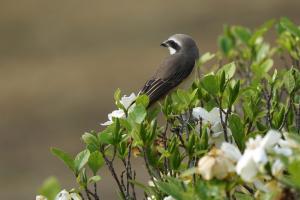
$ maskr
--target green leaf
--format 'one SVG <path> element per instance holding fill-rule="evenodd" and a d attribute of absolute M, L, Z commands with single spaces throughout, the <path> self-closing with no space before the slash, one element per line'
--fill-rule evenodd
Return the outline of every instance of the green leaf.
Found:
<path fill-rule="evenodd" d="M 149 103 L 149 97 L 146 95 L 139 95 L 136 100 L 136 105 L 139 105 L 140 104 L 144 106 L 145 107 L 147 107 Z"/>
<path fill-rule="evenodd" d="M 80 171 L 88 161 L 89 159 L 90 154 L 89 149 L 88 151 L 87 149 L 83 151 L 76 155 L 75 159 L 74 160 L 74 165 L 75 173 L 77 176 Z"/>
<path fill-rule="evenodd" d="M 197 173 L 199 171 L 197 167 L 191 167 L 193 168 L 189 168 L 180 175 L 181 178 L 188 177 L 192 175 Z"/>
<path fill-rule="evenodd" d="M 273 20 L 270 20 L 266 22 L 256 30 L 255 31 L 252 35 L 250 40 L 249 43 L 252 47 L 253 46 L 257 45 L 257 42 L 261 40 L 260 39 L 273 25 L 275 21 L 275 20 L 271 19 Z"/>
<path fill-rule="evenodd" d="M 119 102 L 121 98 L 121 90 L 119 88 L 115 91 L 114 96 L 114 98 L 116 102 Z"/>
<path fill-rule="evenodd" d="M 235 194 L 234 195 L 237 200 L 254 200 L 254 197 L 250 195 L 241 193 L 239 192 L 235 192 Z"/>
<path fill-rule="evenodd" d="M 236 81 L 238 82 L 234 85 L 233 89 L 230 90 L 229 103 L 229 104 L 231 107 L 237 98 L 239 93 L 240 85 L 240 81 Z"/>
<path fill-rule="evenodd" d="M 267 59 L 261 63 L 255 63 L 251 66 L 253 71 L 257 77 L 262 77 L 266 76 L 267 72 L 272 68 L 274 62 L 271 58 Z"/>
<path fill-rule="evenodd" d="M 201 84 L 204 89 L 209 93 L 213 95 L 217 94 L 219 90 L 219 86 L 217 76 L 213 74 L 211 74 L 204 76 L 201 80 Z"/>
<path fill-rule="evenodd" d="M 101 180 L 102 178 L 98 175 L 94 176 L 93 176 L 89 178 L 88 183 L 95 183 Z"/>
<path fill-rule="evenodd" d="M 293 75 L 293 69 L 290 69 L 287 73 L 286 71 L 286 75 L 284 81 L 285 85 L 287 89 L 290 94 L 292 93 L 296 85 L 295 83 L 295 79 Z"/>
<path fill-rule="evenodd" d="M 245 147 L 245 140 L 244 127 L 239 116 L 235 114 L 233 114 L 229 116 L 229 127 L 232 132 L 233 137 L 237 145 L 241 151 L 243 151 Z"/>
<path fill-rule="evenodd" d="M 241 26 L 236 26 L 234 27 L 233 28 L 233 32 L 236 37 L 240 39 L 243 43 L 248 44 L 248 40 L 249 41 L 251 37 L 251 33 L 249 29 Z"/>
<path fill-rule="evenodd" d="M 174 170 L 178 170 L 180 166 L 182 160 L 182 156 L 181 155 L 178 147 L 175 147 L 173 152 L 171 154 L 169 158 L 170 164 L 170 169 Z"/>
<path fill-rule="evenodd" d="M 218 43 L 220 48 L 224 54 L 228 56 L 230 52 L 233 48 L 234 45 L 232 39 L 227 36 L 221 36 L 220 38 L 219 36 Z"/>
<path fill-rule="evenodd" d="M 156 182 L 159 189 L 160 190 L 168 195 L 172 196 L 174 199 L 179 200 L 191 200 L 195 199 L 192 192 L 187 192 L 185 187 L 186 187 L 182 181 L 172 177 L 166 177 L 166 178 L 168 182 L 156 181 L 158 182 Z"/>
<path fill-rule="evenodd" d="M 289 176 L 290 181 L 299 189 L 300 189 L 300 175 L 299 171 L 300 167 L 300 159 L 298 158 L 299 159 L 294 159 L 288 166 L 288 171 L 290 175 Z"/>
<path fill-rule="evenodd" d="M 257 51 L 255 59 L 256 62 L 259 63 L 263 61 L 263 60 L 267 58 L 267 57 L 270 53 L 270 45 L 266 43 L 263 43 L 256 48 L 258 48 Z"/>
<path fill-rule="evenodd" d="M 129 114 L 129 119 L 133 122 L 138 123 L 136 124 L 141 124 L 145 118 L 147 114 L 147 112 L 144 106 L 142 105 L 136 105 L 133 110 Z"/>
<path fill-rule="evenodd" d="M 200 138 L 199 149 L 200 150 L 206 150 L 208 147 L 208 133 L 206 127 L 205 129 L 204 127 L 203 132 Z"/>
<path fill-rule="evenodd" d="M 90 133 L 87 132 L 82 135 L 82 139 L 87 146 L 89 150 L 93 152 L 94 151 L 98 149 L 99 149 L 99 145 L 98 140 L 96 136 Z"/>
<path fill-rule="evenodd" d="M 188 106 L 190 102 L 190 98 L 188 92 L 184 90 L 180 89 L 178 89 L 177 92 L 177 94 L 180 100 L 180 103 L 184 105 L 184 106 Z"/>
<path fill-rule="evenodd" d="M 207 62 L 215 57 L 215 54 L 211 54 L 210 52 L 207 52 L 201 56 L 198 62 L 200 66 Z"/>
<path fill-rule="evenodd" d="M 88 180 L 87 179 L 86 169 L 84 167 L 79 173 L 78 171 L 78 175 L 76 175 L 77 178 L 76 179 L 78 184 L 83 188 L 85 188 L 87 185 Z"/>
<path fill-rule="evenodd" d="M 120 157 L 120 158 L 124 159 L 127 155 L 128 154 L 127 141 L 122 141 L 118 143 L 117 148 L 118 153 Z M 143 135 L 144 137 L 146 136 L 144 135 Z"/>
<path fill-rule="evenodd" d="M 51 148 L 51 151 L 53 155 L 54 155 L 64 162 L 69 168 L 70 169 L 74 172 L 75 168 L 73 159 L 70 155 L 59 149 L 55 148 Z"/>
<path fill-rule="evenodd" d="M 49 200 L 54 200 L 57 194 L 61 191 L 61 187 L 58 181 L 55 177 L 48 177 L 43 183 L 41 187 L 38 191 L 38 194 L 45 196 Z"/>
<path fill-rule="evenodd" d="M 88 164 L 90 168 L 93 172 L 95 175 L 99 169 L 104 165 L 104 159 L 100 153 L 99 151 L 94 151 L 96 152 L 91 153 L 88 161 Z"/>
<path fill-rule="evenodd" d="M 226 82 L 225 71 L 222 71 L 220 79 L 220 84 L 219 89 L 220 87 L 220 93 L 223 93 L 225 90 L 226 86 Z"/>
<path fill-rule="evenodd" d="M 300 37 L 300 31 L 299 27 L 298 27 L 291 21 L 289 19 L 285 17 L 284 17 L 280 19 L 280 25 L 286 29 L 294 35 L 298 37 Z"/>
<path fill-rule="evenodd" d="M 234 75 L 236 70 L 236 66 L 234 62 L 230 62 L 232 63 L 225 64 L 220 70 L 218 70 L 217 74 L 220 75 L 221 75 L 224 70 L 227 79 L 231 79 Z"/>
<path fill-rule="evenodd" d="M 263 73 L 264 71 L 265 73 L 269 71 L 272 67 L 274 62 L 272 59 L 268 59 L 261 64 L 261 68 L 263 69 Z"/>
<path fill-rule="evenodd" d="M 98 139 L 100 144 L 113 144 L 113 137 L 112 132 L 113 134 L 114 125 L 111 125 L 101 132 L 98 133 Z"/>
<path fill-rule="evenodd" d="M 122 133 L 121 128 L 120 119 L 116 118 L 115 123 L 113 125 L 114 129 L 113 130 L 112 137 L 113 135 L 113 145 L 117 145 L 122 139 Z"/>

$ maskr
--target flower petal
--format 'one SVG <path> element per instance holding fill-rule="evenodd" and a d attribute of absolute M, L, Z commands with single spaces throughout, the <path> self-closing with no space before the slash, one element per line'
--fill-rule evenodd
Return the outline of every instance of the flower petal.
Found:
<path fill-rule="evenodd" d="M 69 192 L 65 191 L 67 190 L 61 190 L 63 191 L 59 192 L 55 198 L 55 200 L 71 200 L 71 196 L 70 196 Z"/>
<path fill-rule="evenodd" d="M 241 157 L 242 156 L 241 153 L 237 147 L 232 144 L 225 142 L 223 142 L 221 146 L 221 149 L 224 153 L 224 155 L 233 161 L 236 161 L 237 162 Z"/>
<path fill-rule="evenodd" d="M 110 118 L 110 116 L 111 116 L 112 119 L 112 117 L 117 118 L 125 118 L 125 112 L 123 110 L 119 109 L 118 110 L 114 110 L 111 114 L 111 115 L 110 114 L 108 118 Z"/>
<path fill-rule="evenodd" d="M 109 121 L 111 120 L 107 121 L 103 123 L 100 124 L 103 126 L 108 126 L 114 123 L 112 122 L 114 121 Z"/>
<path fill-rule="evenodd" d="M 280 161 L 282 160 L 276 159 L 272 166 L 271 171 L 274 176 L 278 176 L 282 173 L 284 169 L 284 164 Z"/>
<path fill-rule="evenodd" d="M 281 137 L 281 136 L 280 132 L 279 132 L 275 130 L 269 130 L 262 140 L 261 143 L 261 145 L 262 147 L 267 149 L 273 146 L 277 143 L 278 143 Z"/>
<path fill-rule="evenodd" d="M 227 158 L 222 156 L 218 156 L 217 158 L 216 156 L 216 162 L 213 168 L 213 172 L 215 177 L 219 179 L 223 179 L 227 176 L 230 171 L 231 173 L 231 169 L 233 165 L 234 164 L 231 164 Z"/>
<path fill-rule="evenodd" d="M 82 200 L 81 196 L 79 194 L 75 193 L 70 193 L 71 200 Z"/>
<path fill-rule="evenodd" d="M 214 107 L 209 113 L 209 118 L 208 122 L 209 121 L 213 124 L 220 122 L 221 122 L 220 113 L 220 109 L 216 107 Z M 224 118 L 224 114 L 222 112 L 222 118 Z"/>
<path fill-rule="evenodd" d="M 253 150 L 253 159 L 256 164 L 261 165 L 261 164 L 263 165 L 267 163 L 268 161 L 267 155 L 265 149 L 261 147 L 259 147 Z"/>
<path fill-rule="evenodd" d="M 254 162 L 252 157 L 253 151 L 249 150 L 246 150 L 242 157 L 239 160 L 237 164 L 236 169 L 237 172 L 241 177 L 244 181 L 251 182 L 257 174 L 258 170 L 256 166 L 255 162 Z"/>
<path fill-rule="evenodd" d="M 210 156 L 205 156 L 201 158 L 198 163 L 198 170 L 202 177 L 206 180 L 211 180 L 213 177 L 213 167 L 215 163 L 215 158 Z"/>
<path fill-rule="evenodd" d="M 291 156 L 292 154 L 292 149 L 287 147 L 280 147 L 277 145 L 275 146 L 274 146 L 273 150 L 274 150 L 276 154 L 280 154 L 286 156 Z"/>
<path fill-rule="evenodd" d="M 215 133 L 218 133 L 219 132 L 223 133 L 223 128 L 221 123 L 219 122 L 215 122 L 217 123 L 214 123 L 212 127 L 211 126 L 211 130 Z"/>
<path fill-rule="evenodd" d="M 194 118 L 198 119 L 201 118 L 206 121 L 209 121 L 209 115 L 208 111 L 201 107 L 196 107 L 194 108 L 193 109 L 192 114 Z"/>
<path fill-rule="evenodd" d="M 166 196 L 168 197 L 164 197 L 164 200 L 176 200 L 171 196 Z"/>
<path fill-rule="evenodd" d="M 133 93 L 131 93 L 130 96 L 127 96 L 125 95 L 121 98 L 120 103 L 125 107 L 126 111 L 132 103 L 136 100 L 136 95 Z"/>
<path fill-rule="evenodd" d="M 36 198 L 36 200 L 47 200 L 47 198 L 46 197 L 41 195 L 37 195 Z"/>

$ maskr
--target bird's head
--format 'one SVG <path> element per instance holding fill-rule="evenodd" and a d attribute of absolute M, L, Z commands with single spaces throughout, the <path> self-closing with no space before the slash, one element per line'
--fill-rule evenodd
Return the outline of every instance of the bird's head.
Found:
<path fill-rule="evenodd" d="M 199 58 L 199 51 L 196 43 L 192 38 L 191 36 L 184 34 L 175 34 L 171 36 L 168 39 L 161 43 L 161 46 L 166 47 L 169 49 L 171 55 L 179 52 L 194 56 L 196 60 L 197 59 Z"/>

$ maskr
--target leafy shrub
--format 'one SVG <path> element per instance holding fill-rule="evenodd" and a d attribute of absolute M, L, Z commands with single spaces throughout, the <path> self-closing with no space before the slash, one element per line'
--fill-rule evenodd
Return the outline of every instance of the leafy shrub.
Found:
<path fill-rule="evenodd" d="M 117 109 L 109 115 L 109 121 L 104 123 L 104 131 L 84 133 L 82 139 L 87 147 L 74 157 L 56 148 L 51 149 L 52 153 L 64 162 L 74 174 L 79 187 L 68 192 L 64 191 L 64 195 L 79 194 L 78 199 L 100 199 L 101 194 L 97 194 L 97 182 L 102 180 L 97 172 L 106 165 L 117 184 L 120 199 L 137 199 L 136 190 L 142 190 L 147 200 L 162 199 L 190 200 L 203 199 L 300 199 L 300 136 L 300 97 L 299 93 L 300 85 L 300 28 L 285 17 L 277 21 L 271 20 L 254 30 L 240 26 L 225 26 L 223 34 L 218 38 L 219 50 L 216 54 L 205 53 L 197 63 L 197 75 L 192 86 L 187 90 L 178 90 L 169 95 L 158 105 L 147 110 L 149 100 L 147 96 L 122 96 L 119 89 L 114 94 Z M 131 165 L 133 159 L 142 159 L 149 176 L 149 185 L 136 180 L 135 166 Z M 276 33 L 276 43 L 272 45 L 263 38 L 275 27 Z M 121 175 L 115 170 L 115 160 L 120 160 L 123 166 Z M 203 75 L 204 65 L 210 66 L 205 69 L 213 69 L 210 73 Z M 158 123 L 158 115 L 164 116 L 162 122 Z M 130 106 L 134 99 L 137 103 Z"/>

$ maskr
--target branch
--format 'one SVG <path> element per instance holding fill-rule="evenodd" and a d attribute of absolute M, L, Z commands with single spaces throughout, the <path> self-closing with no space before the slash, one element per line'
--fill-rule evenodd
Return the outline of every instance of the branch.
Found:
<path fill-rule="evenodd" d="M 271 108 L 272 107 L 271 103 L 273 90 L 273 86 L 271 86 L 270 93 L 267 89 L 266 82 L 264 81 L 265 90 L 264 88 L 263 91 L 263 96 L 265 97 L 267 106 L 267 123 L 270 129 L 271 127 L 272 129 L 272 123 Z"/>
<path fill-rule="evenodd" d="M 226 118 L 228 118 L 228 111 L 232 109 L 229 109 L 226 113 L 225 118 L 225 122 L 223 119 L 222 114 L 223 107 L 222 109 L 222 96 L 220 96 L 219 101 L 219 113 L 221 121 L 222 129 L 223 127 L 225 141 L 228 142 L 228 138 L 227 127 L 227 120 Z"/>
<path fill-rule="evenodd" d="M 106 165 L 107 165 L 109 170 L 111 173 L 111 174 L 115 180 L 121 193 L 122 198 L 125 199 L 126 196 L 123 188 L 117 175 L 113 166 L 113 165 L 112 161 L 109 160 L 105 154 L 104 149 L 100 149 L 100 151 L 105 161 Z M 115 153 L 115 150 L 114 151 Z M 113 157 L 114 159 L 114 156 Z"/>

